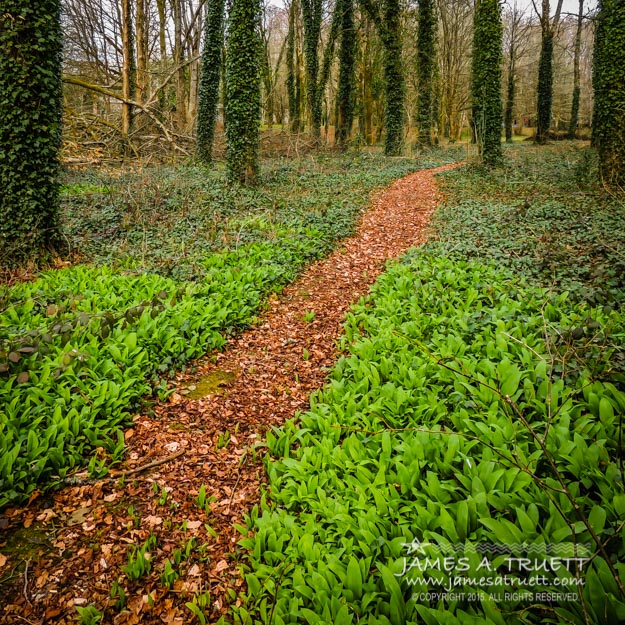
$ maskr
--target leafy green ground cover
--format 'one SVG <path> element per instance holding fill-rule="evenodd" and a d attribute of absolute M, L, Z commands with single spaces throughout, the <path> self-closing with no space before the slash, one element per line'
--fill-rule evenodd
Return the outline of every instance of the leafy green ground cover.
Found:
<path fill-rule="evenodd" d="M 67 234 L 76 251 L 93 264 L 46 272 L 35 281 L 0 290 L 0 506 L 25 500 L 37 486 L 45 488 L 85 461 L 95 447 L 104 447 L 115 461 L 123 454 L 122 428 L 144 395 L 164 387 L 158 380 L 169 371 L 221 345 L 228 334 L 252 322 L 268 294 L 290 282 L 307 263 L 326 254 L 337 241 L 350 233 L 372 189 L 419 167 L 439 164 L 435 161 L 420 163 L 408 159 L 388 161 L 376 156 L 356 156 L 348 160 L 323 157 L 267 165 L 266 181 L 256 189 L 228 187 L 222 174 L 191 167 L 120 174 L 85 172 L 69 176 L 65 190 Z M 93 471 L 105 470 L 94 455 L 90 465 Z M 453 154 L 440 155 L 441 162 L 453 160 Z"/>
<path fill-rule="evenodd" d="M 436 224 L 437 239 L 394 264 L 347 318 L 344 351 L 325 388 L 312 398 L 310 411 L 267 436 L 269 491 L 247 521 L 251 535 L 243 539 L 247 593 L 242 607 L 233 609 L 236 622 L 408 624 L 616 623 L 625 621 L 625 497 L 621 424 L 625 415 L 625 383 L 619 363 L 625 337 L 625 319 L 620 308 L 625 295 L 617 275 L 613 283 L 585 271 L 578 251 L 587 249 L 590 258 L 605 258 L 605 270 L 618 260 L 600 246 L 608 239 L 624 247 L 618 216 L 623 206 L 587 188 L 568 198 L 579 176 L 571 153 L 531 152 L 520 146 L 509 169 L 492 174 L 468 169 L 447 175 L 449 199 Z M 554 274 L 528 238 L 557 227 L 563 246 L 570 231 L 574 247 L 557 268 L 555 286 L 571 290 L 568 294 L 540 288 L 554 283 Z M 500 229 L 527 191 L 520 182 L 533 174 L 532 204 L 504 234 Z M 577 199 L 597 215 L 588 215 L 587 229 L 578 227 Z M 556 563 L 569 556 L 584 559 L 567 570 Z M 552 215 L 545 209 L 558 203 L 572 207 Z M 488 545 L 502 547 L 505 553 L 483 552 Z M 518 559 L 530 557 L 531 564 L 522 568 Z M 571 174 L 565 179 L 554 176 L 565 169 Z"/>
<path fill-rule="evenodd" d="M 611 197 L 599 189 L 597 167 L 593 152 L 575 144 L 565 144 L 554 147 L 536 148 L 529 146 L 518 146 L 508 152 L 507 167 L 486 173 L 477 168 L 453 171 L 442 177 L 444 190 L 451 198 L 438 214 L 433 227 L 441 245 L 440 252 L 455 258 L 488 259 L 529 277 L 534 283 L 560 291 L 570 291 L 574 298 L 593 304 L 621 305 L 625 299 L 625 203 L 622 197 Z"/>
<path fill-rule="evenodd" d="M 355 154 L 342 157 L 322 154 L 300 159 L 273 160 L 263 164 L 263 180 L 259 186 L 251 188 L 228 185 L 224 172 L 196 167 L 163 167 L 141 171 L 110 172 L 93 170 L 71 174 L 64 188 L 67 230 L 76 252 L 97 263 L 124 269 L 153 272 L 180 280 L 203 280 L 204 260 L 209 254 L 236 249 L 251 243 L 268 243 L 300 238 L 315 238 L 323 253 L 332 247 L 333 242 L 351 233 L 355 221 L 368 200 L 368 192 L 416 169 L 435 166 L 462 158 L 461 150 L 451 150 L 424 157 L 419 161 L 404 159 L 384 160 L 377 154 Z"/>

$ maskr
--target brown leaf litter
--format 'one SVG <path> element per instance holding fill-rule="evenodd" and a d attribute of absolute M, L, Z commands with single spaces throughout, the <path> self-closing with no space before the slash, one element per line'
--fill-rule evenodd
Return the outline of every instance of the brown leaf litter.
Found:
<path fill-rule="evenodd" d="M 311 265 L 296 282 L 269 300 L 268 310 L 257 325 L 230 340 L 225 350 L 199 361 L 195 375 L 178 375 L 175 391 L 166 402 L 157 403 L 152 414 L 139 414 L 125 436 L 128 449 L 124 466 L 100 481 L 82 480 L 49 496 L 41 496 L 25 508 L 4 511 L 0 543 L 0 623 L 76 623 L 77 608 L 94 604 L 104 615 L 102 622 L 120 624 L 149 623 L 185 624 L 195 619 L 184 603 L 210 595 L 210 605 L 205 610 L 208 622 L 214 622 L 227 611 L 228 602 L 244 587 L 237 565 L 239 532 L 232 524 L 244 524 L 244 515 L 259 501 L 264 472 L 254 445 L 263 441 L 264 431 L 307 409 L 309 393 L 323 385 L 326 373 L 336 360 L 335 342 L 341 334 L 342 320 L 350 305 L 363 296 L 383 270 L 385 262 L 424 241 L 427 222 L 441 198 L 433 176 L 456 165 L 449 165 L 411 174 L 376 194 L 355 235 L 345 240 L 332 255 Z M 121 567 L 129 564 L 128 554 L 145 543 L 151 534 L 157 541 L 144 556 L 150 572 L 131 582 Z M 167 580 L 163 569 L 168 558 L 175 573 Z"/>

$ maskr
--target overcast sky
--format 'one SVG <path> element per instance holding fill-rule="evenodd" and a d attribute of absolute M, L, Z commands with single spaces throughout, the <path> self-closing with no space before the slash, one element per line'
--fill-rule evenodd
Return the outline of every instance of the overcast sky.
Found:
<path fill-rule="evenodd" d="M 562 11 L 566 13 L 570 13 L 577 14 L 579 7 L 579 0 L 564 0 Z M 585 13 L 596 7 L 597 1 L 595 0 L 585 0 L 584 7 Z M 529 9 L 533 10 L 531 0 L 519 0 L 519 4 L 527 4 L 528 8 Z M 551 0 L 551 9 L 554 13 L 557 6 L 557 0 Z M 535 0 L 538 7 L 540 8 L 542 3 L 541 0 Z M 508 4 L 512 4 L 514 0 L 508 0 Z"/>

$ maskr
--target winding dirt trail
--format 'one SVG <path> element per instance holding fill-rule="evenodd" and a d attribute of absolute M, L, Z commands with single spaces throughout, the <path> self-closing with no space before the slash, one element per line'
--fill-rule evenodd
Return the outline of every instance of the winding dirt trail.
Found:
<path fill-rule="evenodd" d="M 424 241 L 426 224 L 441 199 L 434 176 L 457 165 L 449 165 L 409 175 L 376 194 L 355 236 L 345 240 L 332 255 L 310 266 L 294 284 L 272 299 L 259 324 L 229 341 L 225 350 L 200 363 L 194 375 L 178 376 L 177 391 L 147 414 L 136 416 L 134 427 L 126 432 L 128 451 L 124 466 L 110 477 L 93 483 L 86 480 L 22 509 L 6 512 L 11 531 L 8 552 L 15 554 L 0 569 L 0 623 L 76 623 L 76 607 L 94 605 L 105 614 L 101 623 L 191 623 L 194 617 L 184 603 L 210 595 L 210 607 L 205 607 L 208 622 L 214 622 L 226 611 L 228 593 L 242 588 L 235 557 L 241 535 L 233 528 L 259 499 L 263 480 L 262 451 L 252 451 L 268 427 L 280 424 L 308 406 L 309 393 L 322 386 L 328 369 L 336 359 L 335 343 L 341 334 L 341 323 L 350 305 L 365 293 L 384 268 L 385 262 Z M 158 539 L 148 554 L 150 571 L 132 583 L 121 567 L 127 564 L 132 545 L 143 545 L 151 533 Z M 166 558 L 172 562 L 175 573 L 162 576 Z M 124 602 L 115 591 L 116 579 L 126 594 Z"/>

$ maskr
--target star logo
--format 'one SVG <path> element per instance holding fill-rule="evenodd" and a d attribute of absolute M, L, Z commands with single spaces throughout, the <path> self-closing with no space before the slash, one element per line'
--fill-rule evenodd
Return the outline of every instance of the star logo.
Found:
<path fill-rule="evenodd" d="M 414 537 L 411 543 L 402 543 L 402 546 L 407 549 L 407 555 L 412 555 L 417 553 L 425 555 L 424 547 L 428 546 L 432 543 L 425 542 L 421 542 L 418 538 Z"/>

